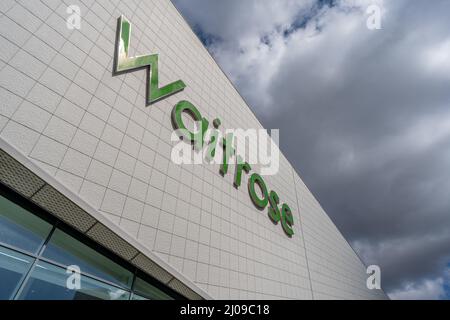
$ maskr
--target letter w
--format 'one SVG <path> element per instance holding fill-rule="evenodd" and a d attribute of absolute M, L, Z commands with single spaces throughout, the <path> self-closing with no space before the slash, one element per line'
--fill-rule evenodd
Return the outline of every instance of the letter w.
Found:
<path fill-rule="evenodd" d="M 129 51 L 131 36 L 131 23 L 122 15 L 118 20 L 118 32 L 116 41 L 115 60 L 115 73 L 119 73 L 146 67 L 148 72 L 147 104 L 151 104 L 157 101 L 165 98 L 184 89 L 186 86 L 183 81 L 179 80 L 159 88 L 158 69 L 158 54 L 145 55 L 141 56 L 129 57 Z"/>

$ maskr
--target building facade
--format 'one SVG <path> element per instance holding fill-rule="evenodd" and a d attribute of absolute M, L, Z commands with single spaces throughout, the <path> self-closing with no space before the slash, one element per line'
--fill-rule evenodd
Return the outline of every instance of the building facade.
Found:
<path fill-rule="evenodd" d="M 383 299 L 387 296 L 380 290 L 368 290 L 366 268 L 284 156 L 280 154 L 278 173 L 270 175 L 243 174 L 241 186 L 235 186 L 235 165 L 231 164 L 226 173 L 219 164 L 177 164 L 172 159 L 174 121 L 175 106 L 188 101 L 212 127 L 213 119 L 220 119 L 220 128 L 263 129 L 262 125 L 179 13 L 169 0 L 2 0 L 0 22 L 0 280 L 6 284 L 0 291 L 0 299 L 76 299 L 81 298 L 128 299 Z M 279 223 L 268 218 L 271 201 L 258 208 L 246 187 L 262 176 L 268 193 L 275 190 L 280 199 Z M 68 288 L 68 277 L 81 273 L 81 287 Z M 252 164 L 252 172 L 261 173 L 261 166 Z M 77 7 L 81 18 L 77 26 Z"/>

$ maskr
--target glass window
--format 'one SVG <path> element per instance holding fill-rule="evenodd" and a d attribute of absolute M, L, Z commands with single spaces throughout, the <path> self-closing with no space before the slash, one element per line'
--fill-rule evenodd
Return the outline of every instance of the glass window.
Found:
<path fill-rule="evenodd" d="M 142 296 L 138 295 L 134 293 L 133 292 L 133 296 L 132 294 L 131 300 L 140 300 L 138 301 L 146 300 L 150 300 Z"/>
<path fill-rule="evenodd" d="M 16 293 L 25 276 L 29 270 L 34 260 L 27 256 L 0 246 L 0 300 L 5 300 L 12 299 Z"/>
<path fill-rule="evenodd" d="M 85 276 L 81 275 L 80 289 L 69 289 L 67 285 L 68 279 L 73 274 L 65 272 L 66 270 L 48 263 L 38 262 L 32 272 L 30 277 L 27 281 L 19 297 L 22 300 L 128 300 L 130 294 L 126 291 L 109 285 Z"/>
<path fill-rule="evenodd" d="M 56 228 L 42 255 L 44 257 L 66 266 L 73 265 L 77 265 L 80 269 L 82 273 L 87 273 L 121 286 L 125 286 L 127 288 L 131 288 L 133 274 L 129 271 L 118 264 L 62 231 Z"/>
<path fill-rule="evenodd" d="M 164 292 L 149 283 L 138 277 L 136 277 L 133 289 L 134 292 L 139 295 L 153 300 L 172 300 L 174 299 Z"/>
<path fill-rule="evenodd" d="M 32 253 L 36 254 L 50 232 L 52 228 L 50 224 L 10 201 L 0 195 L 0 242 L 25 250 Z"/>

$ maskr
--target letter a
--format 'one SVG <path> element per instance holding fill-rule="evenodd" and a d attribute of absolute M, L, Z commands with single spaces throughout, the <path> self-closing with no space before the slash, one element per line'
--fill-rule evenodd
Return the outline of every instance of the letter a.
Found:
<path fill-rule="evenodd" d="M 71 290 L 80 290 L 81 288 L 81 271 L 79 267 L 75 265 L 67 266 L 66 273 L 71 275 L 66 279 L 66 287 Z"/>
<path fill-rule="evenodd" d="M 366 284 L 368 289 L 372 290 L 375 289 L 381 289 L 381 271 L 379 266 L 375 265 L 370 265 L 369 267 L 368 265 L 366 272 L 370 275 L 367 279 Z"/>

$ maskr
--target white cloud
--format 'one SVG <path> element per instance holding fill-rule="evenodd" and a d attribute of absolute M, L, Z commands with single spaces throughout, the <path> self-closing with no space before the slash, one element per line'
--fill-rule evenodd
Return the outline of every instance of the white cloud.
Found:
<path fill-rule="evenodd" d="M 380 264 L 386 277 L 384 285 L 397 296 L 439 296 L 439 283 L 449 258 L 450 240 L 446 226 L 450 226 L 450 199 L 447 194 L 450 187 L 450 115 L 449 111 L 450 91 L 450 41 L 448 36 L 450 0 L 436 0 L 432 3 L 419 0 L 336 0 L 334 7 L 324 6 L 318 11 L 315 1 L 232 0 L 228 1 L 194 0 L 175 0 L 177 4 L 193 23 L 219 39 L 209 49 L 267 128 L 280 128 L 280 146 L 329 214 L 360 254 L 368 256 L 367 264 Z M 366 26 L 366 7 L 374 2 L 382 7 L 382 30 L 368 30 Z M 306 24 L 286 35 L 284 31 L 304 18 Z"/>
<path fill-rule="evenodd" d="M 450 78 L 450 55 L 448 54 L 450 51 L 450 37 L 443 41 L 425 48 L 423 54 L 423 61 L 424 67 L 431 73 L 429 74 L 437 73 L 441 74 Z"/>
<path fill-rule="evenodd" d="M 431 280 L 425 280 L 418 284 L 410 283 L 406 285 L 401 289 L 389 293 L 389 297 L 394 300 L 436 300 L 441 299 L 445 297 L 444 282 L 444 278 L 439 278 Z"/>

